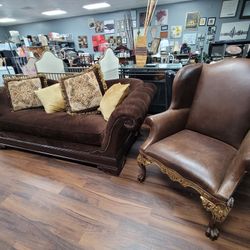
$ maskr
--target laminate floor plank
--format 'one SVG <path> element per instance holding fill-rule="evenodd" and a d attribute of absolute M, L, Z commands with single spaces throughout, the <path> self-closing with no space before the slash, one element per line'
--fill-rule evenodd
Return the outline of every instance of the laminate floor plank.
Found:
<path fill-rule="evenodd" d="M 205 237 L 204 232 L 207 225 L 209 216 L 202 207 L 199 197 L 196 193 L 170 181 L 168 177 L 163 175 L 156 166 L 150 166 L 147 171 L 148 175 L 146 181 L 142 184 L 137 182 L 138 167 L 136 161 L 139 147 L 145 138 L 144 131 L 130 151 L 125 167 L 119 177 L 108 175 L 95 168 L 50 157 L 9 149 L 0 151 L 0 250 L 82 250 L 126 250 L 205 249 L 250 249 L 250 184 L 249 177 L 244 179 L 234 196 L 236 201 L 234 207 L 222 227 L 220 238 L 214 243 Z"/>

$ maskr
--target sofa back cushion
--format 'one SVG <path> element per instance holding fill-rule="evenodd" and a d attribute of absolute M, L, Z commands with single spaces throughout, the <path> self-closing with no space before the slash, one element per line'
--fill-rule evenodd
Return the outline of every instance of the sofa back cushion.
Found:
<path fill-rule="evenodd" d="M 18 77 L 5 79 L 5 84 L 8 91 L 8 95 L 9 95 L 13 111 L 16 111 L 29 108 L 41 107 L 42 105 L 38 97 L 36 96 L 35 91 L 47 86 L 46 78 L 44 76 L 38 75 L 39 76 L 25 77 Z"/>
<path fill-rule="evenodd" d="M 218 63 L 210 65 L 204 65 L 200 76 L 197 88 L 186 127 L 190 129 L 218 139 L 235 147 L 238 148 L 240 144 L 250 127 L 250 60 L 246 59 L 228 59 Z"/>

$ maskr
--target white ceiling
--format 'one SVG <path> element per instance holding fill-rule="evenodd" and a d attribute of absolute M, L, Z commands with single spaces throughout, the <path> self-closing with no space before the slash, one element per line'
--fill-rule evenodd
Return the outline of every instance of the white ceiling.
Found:
<path fill-rule="evenodd" d="M 0 24 L 2 26 L 6 26 L 16 24 L 28 23 L 62 18 L 69 17 L 85 15 L 89 15 L 99 13 L 109 12 L 127 9 L 131 9 L 143 7 L 146 7 L 148 0 L 97 0 L 93 1 L 89 0 L 0 0 L 0 4 L 4 5 L 0 9 L 0 17 L 14 18 L 18 20 L 14 23 Z M 108 2 L 112 7 L 93 11 L 89 11 L 82 8 L 82 6 L 87 4 L 99 2 L 104 2 L 102 1 Z M 59 9 L 66 10 L 68 13 L 63 15 L 50 17 L 42 15 L 41 12 L 55 9 Z M 158 0 L 158 5 L 173 3 L 190 1 L 192 0 Z"/>

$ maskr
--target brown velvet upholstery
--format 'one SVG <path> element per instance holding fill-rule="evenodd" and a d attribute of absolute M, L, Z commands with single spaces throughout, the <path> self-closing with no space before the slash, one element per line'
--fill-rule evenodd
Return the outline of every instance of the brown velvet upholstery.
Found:
<path fill-rule="evenodd" d="M 125 162 L 125 156 L 135 139 L 147 113 L 147 111 L 156 90 L 153 84 L 149 84 L 145 85 L 143 81 L 131 78 L 129 79 L 118 79 L 106 82 L 109 87 L 118 82 L 130 84 L 130 90 L 128 95 L 124 101 L 118 106 L 112 114 L 108 122 L 104 120 L 101 114 L 92 114 L 84 115 L 82 114 L 70 115 L 65 112 L 61 112 L 50 114 L 46 114 L 44 110 L 40 108 L 11 112 L 11 108 L 7 93 L 5 88 L 0 88 L 0 145 L 28 150 L 47 154 L 92 164 L 105 171 L 115 174 L 119 174 Z"/>
<path fill-rule="evenodd" d="M 173 180 L 179 182 L 184 186 L 194 188 L 201 196 L 203 205 L 213 216 L 213 221 L 210 225 L 207 235 L 213 239 L 217 238 L 218 231 L 214 223 L 224 221 L 232 206 L 232 195 L 244 174 L 249 170 L 250 164 L 250 59 L 228 59 L 212 65 L 200 64 L 187 66 L 179 71 L 174 81 L 172 102 L 168 111 L 147 118 L 145 122 L 150 126 L 150 133 L 148 139 L 141 147 L 138 161 L 142 171 L 139 180 L 143 181 L 145 177 L 145 164 L 154 163 Z"/>

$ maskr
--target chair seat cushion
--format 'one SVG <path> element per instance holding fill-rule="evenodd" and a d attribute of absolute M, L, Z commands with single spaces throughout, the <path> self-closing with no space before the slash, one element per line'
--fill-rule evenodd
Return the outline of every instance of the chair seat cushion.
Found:
<path fill-rule="evenodd" d="M 182 130 L 182 131 L 166 138 L 150 146 L 145 151 L 146 155 L 150 156 L 164 164 L 165 166 L 174 170 L 185 178 L 194 182 L 204 189 L 208 190 L 211 194 L 216 195 L 225 175 L 227 169 L 232 159 L 236 153 L 236 149 L 229 145 L 216 139 L 207 136 L 190 130 Z"/>
<path fill-rule="evenodd" d="M 90 114 L 86 115 L 82 114 L 76 115 L 70 115 L 64 112 L 59 112 L 51 114 L 47 114 L 43 109 L 37 108 L 39 109 L 34 109 L 24 110 L 16 112 L 9 112 L 4 114 L 0 116 L 0 129 L 4 131 L 24 133 L 25 134 L 31 134 L 40 137 L 48 138 L 52 139 L 63 140 L 67 142 L 72 142 L 100 146 L 102 142 L 104 133 L 106 126 L 106 122 L 103 118 L 101 114 Z"/>

